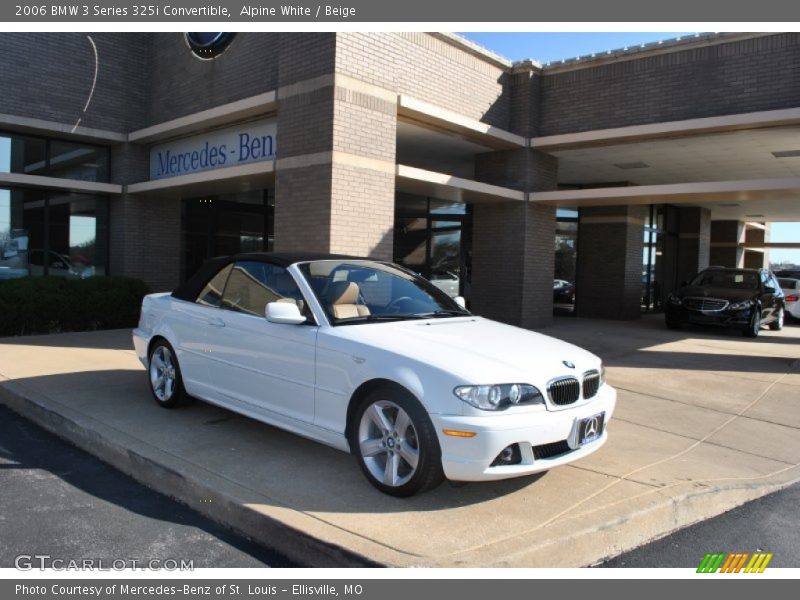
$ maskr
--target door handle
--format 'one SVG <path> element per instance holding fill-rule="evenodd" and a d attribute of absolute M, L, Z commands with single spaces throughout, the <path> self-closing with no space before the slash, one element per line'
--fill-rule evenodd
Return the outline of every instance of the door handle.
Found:
<path fill-rule="evenodd" d="M 225 327 L 225 323 L 222 319 L 216 318 L 217 319 L 212 319 L 208 321 L 208 325 L 216 327 Z"/>

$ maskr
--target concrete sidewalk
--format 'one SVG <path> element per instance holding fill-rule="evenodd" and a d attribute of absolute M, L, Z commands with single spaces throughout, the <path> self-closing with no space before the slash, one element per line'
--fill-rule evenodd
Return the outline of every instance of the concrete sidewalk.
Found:
<path fill-rule="evenodd" d="M 173 412 L 160 409 L 150 398 L 144 371 L 131 351 L 128 331 L 53 335 L 0 340 L 0 401 L 148 484 L 288 555 L 321 566 L 373 563 L 401 566 L 584 566 L 625 551 L 678 528 L 719 513 L 800 479 L 800 327 L 788 327 L 782 332 L 763 331 L 762 337 L 749 341 L 723 330 L 666 331 L 660 317 L 647 317 L 634 324 L 561 318 L 546 333 L 585 346 L 605 358 L 609 381 L 621 391 L 607 446 L 583 461 L 534 477 L 491 483 L 444 486 L 412 499 L 396 499 L 380 494 L 365 481 L 352 457 L 201 402 Z"/>

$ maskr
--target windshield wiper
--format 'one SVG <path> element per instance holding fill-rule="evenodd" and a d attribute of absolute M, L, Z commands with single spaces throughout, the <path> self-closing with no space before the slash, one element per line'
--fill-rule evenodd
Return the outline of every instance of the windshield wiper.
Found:
<path fill-rule="evenodd" d="M 471 313 L 462 310 L 448 309 L 442 309 L 438 310 L 425 313 L 416 313 L 414 316 L 418 318 L 436 318 L 456 316 L 471 316 Z"/>
<path fill-rule="evenodd" d="M 345 319 L 341 319 L 336 322 L 337 325 L 351 324 L 355 324 L 368 322 L 391 321 L 396 321 L 401 320 L 422 318 L 412 314 L 372 314 L 368 315 L 364 315 Z"/>

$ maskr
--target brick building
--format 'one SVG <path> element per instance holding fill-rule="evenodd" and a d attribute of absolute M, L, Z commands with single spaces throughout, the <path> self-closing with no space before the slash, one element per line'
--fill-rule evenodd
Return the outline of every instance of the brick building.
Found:
<path fill-rule="evenodd" d="M 0 36 L 0 277 L 48 273 L 80 277 L 108 273 L 143 278 L 155 290 L 171 289 L 210 256 L 248 250 L 318 250 L 369 256 L 404 263 L 469 301 L 474 312 L 527 327 L 546 325 L 553 315 L 552 279 L 575 280 L 578 315 L 634 319 L 642 310 L 657 308 L 674 285 L 708 264 L 763 265 L 769 221 L 800 221 L 800 34 L 723 34 L 698 36 L 546 65 L 530 61 L 512 63 L 455 35 L 434 33 L 247 33 L 236 34 L 128 33 L 10 33 Z"/>

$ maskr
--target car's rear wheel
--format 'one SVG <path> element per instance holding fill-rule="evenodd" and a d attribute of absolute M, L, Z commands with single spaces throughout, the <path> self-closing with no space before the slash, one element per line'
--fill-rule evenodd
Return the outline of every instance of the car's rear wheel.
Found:
<path fill-rule="evenodd" d="M 183 385 L 181 373 L 176 354 L 170 344 L 165 339 L 159 339 L 151 346 L 148 363 L 148 372 L 151 391 L 156 402 L 161 406 L 167 408 L 173 408 L 189 402 L 189 398 Z"/>
<path fill-rule="evenodd" d="M 769 326 L 771 330 L 775 331 L 779 331 L 783 329 L 785 318 L 785 310 L 781 307 L 778 311 L 774 321 Z"/>
<path fill-rule="evenodd" d="M 745 337 L 755 338 L 759 335 L 761 327 L 761 312 L 760 307 L 756 306 L 753 310 L 753 315 L 748 326 L 742 331 Z"/>
<path fill-rule="evenodd" d="M 368 394 L 355 412 L 351 426 L 350 444 L 363 472 L 372 485 L 383 492 L 394 496 L 405 497 L 431 489 L 439 485 L 444 478 L 441 462 L 441 452 L 435 430 L 427 413 L 420 403 L 409 393 L 387 386 L 375 390 Z"/>

